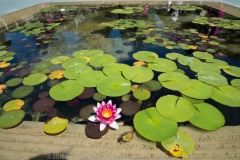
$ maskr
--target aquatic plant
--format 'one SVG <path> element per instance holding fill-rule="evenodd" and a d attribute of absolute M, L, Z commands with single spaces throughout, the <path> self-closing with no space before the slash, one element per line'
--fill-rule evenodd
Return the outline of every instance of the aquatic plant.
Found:
<path fill-rule="evenodd" d="M 96 114 L 87 119 L 93 122 L 100 122 L 100 125 L 99 130 L 102 131 L 106 128 L 107 125 L 111 127 L 111 128 L 118 129 L 119 127 L 116 121 L 115 120 L 120 118 L 122 116 L 119 113 L 121 112 L 121 108 L 116 108 L 116 104 L 112 104 L 112 102 L 110 99 L 106 104 L 103 100 L 102 103 L 97 103 L 97 106 L 94 106 L 93 108 Z"/>

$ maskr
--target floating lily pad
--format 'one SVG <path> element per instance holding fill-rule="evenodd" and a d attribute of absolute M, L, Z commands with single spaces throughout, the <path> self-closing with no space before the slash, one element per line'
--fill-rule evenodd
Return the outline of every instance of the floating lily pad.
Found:
<path fill-rule="evenodd" d="M 38 98 L 45 98 L 49 95 L 48 91 L 43 91 L 45 92 L 41 92 L 38 94 Z"/>
<path fill-rule="evenodd" d="M 69 59 L 71 59 L 67 56 L 59 56 L 57 57 L 56 57 L 50 60 L 52 61 L 49 61 L 53 64 L 61 64 L 68 60 Z"/>
<path fill-rule="evenodd" d="M 0 56 L 3 56 L 7 54 L 8 52 L 4 50 L 2 51 L 0 51 Z"/>
<path fill-rule="evenodd" d="M 190 87 L 185 90 L 181 90 L 180 92 L 185 95 L 192 98 L 199 99 L 207 99 L 212 97 L 214 93 L 210 86 L 198 80 L 192 79 L 191 82 L 192 80 L 192 85 Z"/>
<path fill-rule="evenodd" d="M 199 80 L 211 85 L 216 86 L 224 86 L 228 84 L 227 79 L 223 76 L 215 72 L 206 70 L 201 70 L 203 71 L 198 72 L 198 78 Z"/>
<path fill-rule="evenodd" d="M 58 111 L 56 108 L 51 108 L 47 111 L 46 112 L 46 116 L 51 117 L 55 117 L 57 115 Z"/>
<path fill-rule="evenodd" d="M 158 100 L 156 104 L 157 111 L 164 117 L 173 121 L 179 122 L 183 122 L 187 121 L 192 118 L 195 112 L 195 109 L 193 104 L 188 100 L 181 97 L 176 96 L 172 95 L 168 95 L 160 98 Z"/>
<path fill-rule="evenodd" d="M 103 67 L 116 62 L 116 58 L 111 55 L 107 54 L 103 54 L 101 55 L 97 55 L 91 58 L 89 62 L 92 66 L 97 67 Z"/>
<path fill-rule="evenodd" d="M 196 106 L 196 111 L 192 119 L 189 120 L 189 122 L 198 127 L 202 129 L 209 130 L 216 130 L 222 127 L 225 123 L 225 119 L 221 112 L 218 109 L 211 105 L 207 103 L 201 103 L 199 104 L 194 104 L 195 108 Z"/>
<path fill-rule="evenodd" d="M 122 108 L 121 113 L 125 115 L 130 116 L 135 115 L 140 109 L 140 104 L 136 102 L 130 101 L 124 101 L 126 102 L 122 102 L 119 107 L 120 108 Z"/>
<path fill-rule="evenodd" d="M 79 58 L 86 58 L 88 60 L 92 59 L 90 58 L 97 55 L 102 55 L 105 53 L 101 50 L 78 50 L 80 51 L 75 51 L 73 54 L 74 57 Z"/>
<path fill-rule="evenodd" d="M 47 75 L 40 73 L 36 73 L 34 74 L 30 74 L 27 78 L 26 76 L 23 80 L 23 84 L 26 85 L 31 85 L 29 86 L 37 85 L 41 83 L 42 83 L 47 80 Z"/>
<path fill-rule="evenodd" d="M 202 62 L 200 60 L 194 57 L 182 56 L 184 57 L 179 57 L 178 60 L 178 62 L 182 65 L 186 66 L 189 65 L 194 62 Z"/>
<path fill-rule="evenodd" d="M 135 128 L 140 135 L 149 140 L 156 142 L 160 142 L 165 140 L 175 135 L 178 129 L 177 122 L 175 122 L 163 117 L 162 115 L 158 113 L 157 109 L 154 107 L 152 107 L 145 110 L 140 111 L 135 115 L 133 120 Z"/>
<path fill-rule="evenodd" d="M 20 99 L 16 99 L 9 101 L 5 104 L 4 103 L 3 110 L 7 112 L 12 110 L 21 109 L 24 104 L 24 101 Z"/>
<path fill-rule="evenodd" d="M 88 121 L 85 128 L 85 133 L 87 137 L 94 139 L 99 139 L 101 138 L 108 132 L 109 128 L 107 125 L 103 131 L 100 131 L 100 123 L 96 123 L 89 121 Z"/>
<path fill-rule="evenodd" d="M 131 66 L 133 67 L 128 67 L 123 70 L 122 73 L 127 80 L 131 80 L 132 82 L 141 83 L 146 82 L 152 79 L 154 75 L 153 71 L 149 68 L 141 66 Z"/>
<path fill-rule="evenodd" d="M 103 68 L 103 72 L 108 76 L 120 76 L 122 75 L 122 71 L 128 67 L 129 67 L 128 65 L 119 63 L 113 63 L 109 65 L 108 65 Z"/>
<path fill-rule="evenodd" d="M 81 73 L 92 70 L 92 68 L 86 65 L 82 64 L 80 66 L 80 64 L 77 66 L 65 68 L 67 69 L 64 71 L 64 77 L 68 78 L 69 79 L 76 79 Z"/>
<path fill-rule="evenodd" d="M 62 64 L 63 68 L 73 67 L 76 66 L 80 65 L 81 68 L 81 64 L 87 64 L 88 62 L 86 58 L 72 58 L 66 61 Z"/>
<path fill-rule="evenodd" d="M 217 59 L 207 59 L 206 62 L 214 65 L 221 69 L 228 68 L 229 68 L 229 66 L 227 62 Z"/>
<path fill-rule="evenodd" d="M 212 90 L 213 88 L 214 94 L 211 98 L 216 101 L 222 104 L 232 107 L 240 107 L 240 101 L 239 97 L 240 95 L 240 91 L 232 86 L 229 85 L 218 87 L 211 86 Z"/>
<path fill-rule="evenodd" d="M 224 71 L 224 72 L 228 74 L 236 77 L 240 77 L 240 68 L 235 66 L 231 66 L 222 70 Z"/>
<path fill-rule="evenodd" d="M 131 85 L 130 81 L 127 80 L 120 76 L 109 76 L 111 77 L 106 77 L 99 80 L 97 84 L 97 88 L 98 92 L 102 94 L 110 97 L 114 97 L 121 96 L 128 93 L 131 89 Z"/>
<path fill-rule="evenodd" d="M 151 80 L 149 81 L 143 83 L 143 84 L 148 86 L 149 88 L 150 86 L 150 90 L 153 91 L 157 91 L 161 89 L 162 87 L 163 86 L 159 83 L 160 82 L 155 80 Z"/>
<path fill-rule="evenodd" d="M 0 117 L 0 127 L 6 129 L 14 127 L 21 123 L 25 115 L 25 112 L 23 110 L 17 109 L 18 110 L 13 110 L 6 112 L 2 115 Z"/>
<path fill-rule="evenodd" d="M 98 92 L 97 92 L 93 94 L 93 99 L 97 101 L 101 101 L 105 99 L 106 99 L 106 95 L 104 95 Z"/>
<path fill-rule="evenodd" d="M 38 100 L 33 104 L 33 109 L 38 112 L 45 112 L 52 108 L 54 106 L 55 102 L 52 98 L 42 98 Z"/>
<path fill-rule="evenodd" d="M 139 51 L 133 54 L 134 59 L 138 60 L 138 61 L 153 62 L 157 57 L 158 59 L 158 55 L 156 53 L 148 51 Z"/>
<path fill-rule="evenodd" d="M 49 93 L 51 97 L 55 100 L 60 101 L 65 101 L 70 100 L 76 97 L 82 93 L 84 89 L 84 87 L 80 85 L 74 80 L 67 80 L 57 84 L 50 89 Z"/>
<path fill-rule="evenodd" d="M 133 96 L 137 99 L 141 100 L 145 100 L 149 99 L 151 95 L 150 91 L 144 88 L 138 88 L 133 92 Z"/>
<path fill-rule="evenodd" d="M 9 66 L 10 64 L 11 63 L 1 62 L 0 63 L 0 68 L 5 68 Z"/>
<path fill-rule="evenodd" d="M 54 79 L 59 79 L 63 78 L 63 76 L 64 70 L 56 70 L 54 71 L 50 74 L 48 75 L 49 79 L 53 80 Z"/>
<path fill-rule="evenodd" d="M 29 95 L 34 89 L 34 87 L 32 86 L 21 86 L 19 87 L 14 90 L 13 91 L 11 95 L 13 98 L 23 98 Z"/>
<path fill-rule="evenodd" d="M 8 80 L 6 83 L 7 86 L 9 87 L 13 87 L 18 85 L 22 83 L 23 79 L 21 78 L 15 78 Z"/>
<path fill-rule="evenodd" d="M 231 85 L 238 89 L 240 89 L 240 79 L 234 79 L 231 81 Z"/>
<path fill-rule="evenodd" d="M 104 73 L 101 71 L 93 70 L 88 71 L 84 72 L 77 76 L 77 80 L 76 78 L 77 83 L 85 87 L 95 87 L 97 86 L 97 82 L 101 79 L 105 77 L 106 77 Z"/>
<path fill-rule="evenodd" d="M 207 52 L 206 52 L 197 51 L 193 52 L 193 55 L 198 58 L 201 59 L 213 59 L 214 58 L 212 54 L 210 54 Z"/>
<path fill-rule="evenodd" d="M 79 112 L 80 117 L 83 119 L 88 120 L 88 118 L 94 114 L 95 114 L 94 109 L 93 111 L 93 107 L 97 106 L 95 105 L 92 104 L 88 105 L 84 107 L 81 108 Z"/>
<path fill-rule="evenodd" d="M 206 70 L 215 72 L 219 74 L 221 74 L 221 70 L 216 66 L 213 64 L 202 62 L 194 62 L 189 65 L 189 66 L 191 70 L 195 72 L 199 72 L 203 70 Z"/>
<path fill-rule="evenodd" d="M 195 144 L 193 139 L 188 134 L 181 130 L 178 130 L 177 134 L 174 136 L 166 140 L 161 142 L 162 146 L 173 155 L 173 156 L 178 157 L 184 158 L 190 155 L 194 152 L 195 148 Z"/>
<path fill-rule="evenodd" d="M 150 62 L 148 63 L 148 67 L 155 71 L 162 72 L 168 72 L 173 71 L 177 69 L 176 63 L 170 60 L 162 58 L 158 58 L 156 59 L 152 62 Z"/>
<path fill-rule="evenodd" d="M 166 72 L 168 73 L 163 73 L 158 76 L 158 79 L 163 87 L 167 88 L 171 90 L 175 90 L 177 91 L 184 90 L 190 87 L 192 83 L 191 82 L 191 81 L 188 76 L 184 75 L 180 73 L 174 72 Z"/>
<path fill-rule="evenodd" d="M 54 117 L 56 118 L 53 118 L 49 121 L 44 124 L 43 127 L 44 132 L 48 134 L 57 134 L 62 132 L 66 129 L 68 124 L 68 120 L 67 119 L 63 119 L 58 117 Z"/>
<path fill-rule="evenodd" d="M 192 98 L 182 94 L 182 97 L 188 100 L 194 104 L 197 104 L 205 102 L 204 101 L 204 99 L 198 99 Z"/>
<path fill-rule="evenodd" d="M 167 53 L 166 56 L 168 59 L 175 60 L 179 58 L 180 57 L 181 57 L 185 56 L 179 53 L 171 52 L 173 53 Z"/>
<path fill-rule="evenodd" d="M 43 62 L 45 61 L 38 63 L 34 66 L 35 71 L 36 70 L 41 70 L 50 68 L 52 64 L 49 62 Z"/>
<path fill-rule="evenodd" d="M 7 87 L 6 85 L 2 84 L 0 86 L 0 94 L 3 93 L 4 89 L 8 88 Z"/>

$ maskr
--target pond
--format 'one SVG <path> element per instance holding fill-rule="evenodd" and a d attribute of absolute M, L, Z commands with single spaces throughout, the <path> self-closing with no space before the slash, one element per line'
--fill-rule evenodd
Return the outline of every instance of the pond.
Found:
<path fill-rule="evenodd" d="M 110 105 L 114 104 L 121 109 L 121 118 L 114 112 L 107 110 L 102 111 L 102 119 L 106 119 L 114 113 L 118 122 L 122 122 L 126 125 L 133 125 L 144 138 L 154 141 L 162 141 L 176 134 L 178 125 L 192 125 L 207 130 L 215 130 L 225 125 L 240 125 L 240 103 L 240 84 L 239 39 L 240 19 L 231 15 L 207 6 L 173 5 L 154 4 L 150 5 L 111 5 L 57 6 L 44 9 L 40 12 L 33 15 L 32 18 L 17 22 L 0 35 L 5 38 L 0 43 L 0 57 L 1 93 L 0 97 L 1 109 L 1 115 L 17 110 L 22 112 L 14 113 L 10 116 L 19 116 L 15 124 L 4 124 L 0 127 L 7 128 L 13 127 L 23 120 L 44 122 L 49 121 L 54 117 L 60 117 L 54 123 L 65 123 L 61 127 L 65 130 L 67 123 L 86 124 L 89 117 L 95 114 L 93 107 L 99 102 L 104 106 L 103 100 Z M 171 128 L 169 132 L 163 133 L 162 137 L 155 139 L 158 130 L 151 128 L 153 133 L 149 134 L 139 126 L 159 124 L 158 120 L 153 120 L 160 112 L 162 120 L 166 125 L 159 129 Z M 48 130 L 44 132 L 55 135 L 56 131 Z M 90 133 L 95 126 L 89 122 Z M 153 122 L 145 122 L 150 117 Z M 181 137 L 185 133 L 178 132 Z"/>

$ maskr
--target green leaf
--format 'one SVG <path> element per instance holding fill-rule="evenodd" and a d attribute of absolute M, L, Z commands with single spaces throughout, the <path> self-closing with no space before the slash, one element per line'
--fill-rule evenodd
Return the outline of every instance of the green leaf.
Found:
<path fill-rule="evenodd" d="M 2 115 L 0 117 L 0 127 L 6 129 L 14 127 L 20 123 L 20 121 L 21 123 L 25 115 L 25 112 L 23 110 L 17 109 L 18 110 L 13 110 L 6 112 Z"/>
<path fill-rule="evenodd" d="M 133 58 L 139 61 L 152 62 L 157 58 L 158 58 L 158 55 L 156 53 L 148 51 L 139 51 L 133 54 Z"/>
<path fill-rule="evenodd" d="M 206 70 L 201 70 L 203 71 L 198 72 L 198 79 L 201 81 L 214 86 L 224 86 L 228 84 L 227 79 L 223 76 L 215 72 Z"/>
<path fill-rule="evenodd" d="M 162 72 L 168 72 L 173 71 L 177 69 L 176 63 L 170 60 L 162 58 L 158 58 L 156 59 L 152 62 L 150 62 L 148 63 L 148 67 L 155 71 Z"/>
<path fill-rule="evenodd" d="M 77 76 L 77 80 L 76 78 L 77 83 L 85 87 L 95 87 L 97 86 L 97 82 L 101 79 L 105 77 L 106 77 L 102 71 L 92 70 L 84 72 Z"/>
<path fill-rule="evenodd" d="M 46 81 L 48 77 L 47 76 L 47 75 L 40 73 L 34 73 L 36 74 L 31 74 L 23 79 L 23 84 L 26 85 L 32 86 L 40 84 Z"/>

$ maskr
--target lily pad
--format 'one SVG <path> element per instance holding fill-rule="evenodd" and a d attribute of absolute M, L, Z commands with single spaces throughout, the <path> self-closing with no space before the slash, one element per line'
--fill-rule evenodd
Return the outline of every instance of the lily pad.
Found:
<path fill-rule="evenodd" d="M 227 79 L 223 76 L 215 72 L 206 70 L 201 70 L 203 71 L 198 72 L 198 79 L 201 81 L 214 86 L 224 86 L 228 84 Z"/>
<path fill-rule="evenodd" d="M 56 57 L 50 60 L 52 61 L 49 61 L 53 64 L 61 64 L 71 58 L 67 57 L 69 56 L 60 56 Z"/>
<path fill-rule="evenodd" d="M 206 62 L 214 65 L 221 69 L 228 68 L 229 68 L 229 66 L 227 62 L 217 59 L 207 59 Z"/>
<path fill-rule="evenodd" d="M 178 130 L 177 134 L 174 136 L 166 140 L 161 142 L 162 146 L 173 155 L 173 156 L 178 157 L 184 158 L 190 155 L 194 152 L 195 148 L 195 144 L 193 139 L 185 132 L 181 130 Z"/>
<path fill-rule="evenodd" d="M 76 98 L 83 99 L 84 99 L 92 97 L 95 92 L 95 89 L 93 88 L 84 87 L 84 91 Z"/>
<path fill-rule="evenodd" d="M 192 53 L 194 54 L 193 55 L 198 58 L 201 59 L 213 59 L 214 58 L 213 55 L 207 52 L 196 51 Z"/>
<path fill-rule="evenodd" d="M 184 90 L 190 87 L 192 83 L 191 82 L 191 81 L 188 76 L 184 75 L 180 73 L 174 72 L 166 72 L 168 73 L 163 73 L 158 76 L 158 79 L 163 87 L 167 88 L 171 90 L 175 90 L 177 91 Z"/>
<path fill-rule="evenodd" d="M 47 75 L 40 73 L 36 73 L 34 74 L 30 74 L 27 78 L 26 76 L 23 80 L 23 84 L 26 85 L 32 86 L 37 85 L 41 83 L 42 83 L 47 80 Z"/>
<path fill-rule="evenodd" d="M 231 66 L 228 68 L 223 69 L 224 72 L 228 74 L 236 77 L 240 77 L 240 68 L 235 66 Z"/>
<path fill-rule="evenodd" d="M 193 125 L 198 127 L 202 129 L 209 130 L 216 130 L 222 127 L 225 123 L 225 119 L 221 112 L 218 109 L 211 105 L 207 103 L 202 103 L 198 104 L 194 104 L 195 108 L 196 106 L 196 110 L 195 114 L 192 119 L 189 120 L 189 122 L 193 124 Z"/>
<path fill-rule="evenodd" d="M 111 77 L 106 77 L 99 80 L 97 84 L 97 88 L 98 92 L 104 95 L 111 97 L 116 97 L 121 96 L 128 93 L 131 89 L 131 85 L 130 81 L 127 80 L 120 76 L 109 76 Z"/>
<path fill-rule="evenodd" d="M 91 58 L 89 62 L 90 64 L 91 65 L 95 67 L 103 67 L 116 62 L 116 58 L 111 55 L 107 54 L 103 54 L 101 55 L 97 55 Z"/>
<path fill-rule="evenodd" d="M 93 70 L 88 71 L 84 72 L 77 76 L 77 80 L 76 78 L 77 83 L 85 87 L 95 87 L 97 86 L 97 82 L 101 79 L 105 77 L 106 77 L 104 73 L 101 71 Z"/>
<path fill-rule="evenodd" d="M 175 135 L 178 129 L 177 122 L 172 121 L 164 117 L 160 114 L 158 112 L 156 108 L 154 107 L 153 107 L 148 108 L 148 109 L 140 111 L 135 115 L 133 120 L 135 128 L 140 135 L 149 140 L 156 142 L 160 142 L 165 140 Z"/>
<path fill-rule="evenodd" d="M 129 67 L 128 65 L 119 63 L 113 63 L 109 65 L 108 65 L 103 68 L 103 72 L 108 76 L 120 76 L 122 75 L 122 71 L 128 67 Z"/>
<path fill-rule="evenodd" d="M 152 79 L 154 75 L 153 71 L 149 68 L 141 66 L 131 66 L 133 67 L 128 67 L 123 70 L 122 73 L 127 80 L 131 80 L 132 82 L 141 83 L 146 82 Z"/>
<path fill-rule="evenodd" d="M 6 112 L 2 115 L 0 117 L 0 127 L 6 129 L 14 127 L 21 123 L 25 115 L 25 112 L 22 110 L 18 109 L 16 110 L 12 110 L 8 112 Z"/>
<path fill-rule="evenodd" d="M 51 97 L 55 100 L 60 101 L 65 101 L 70 100 L 76 97 L 82 93 L 84 89 L 84 87 L 80 85 L 74 80 L 67 80 L 57 84 L 50 89 L 49 93 Z"/>
<path fill-rule="evenodd" d="M 229 85 L 218 87 L 211 86 L 212 90 L 213 88 L 214 94 L 211 98 L 216 101 L 222 104 L 232 107 L 240 107 L 240 101 L 239 97 L 240 95 L 240 91 L 232 86 Z"/>
<path fill-rule="evenodd" d="M 175 60 L 179 58 L 180 57 L 181 57 L 185 56 L 179 53 L 171 52 L 173 53 L 167 53 L 166 56 L 168 59 Z"/>
<path fill-rule="evenodd" d="M 21 86 L 19 87 L 14 90 L 13 91 L 11 95 L 13 98 L 23 98 L 29 95 L 34 89 L 34 87 L 32 86 Z"/>
<path fill-rule="evenodd" d="M 122 102 L 119 107 L 120 108 L 122 108 L 121 113 L 125 115 L 130 116 L 135 115 L 140 109 L 140 104 L 136 102 L 130 101 L 124 101 L 126 102 Z"/>
<path fill-rule="evenodd" d="M 192 98 L 199 99 L 207 99 L 212 97 L 214 93 L 210 86 L 198 80 L 192 79 L 191 82 L 192 80 L 192 85 L 190 87 L 185 90 L 181 90 L 180 92 L 185 95 Z"/>
<path fill-rule="evenodd" d="M 156 104 L 157 111 L 164 117 L 173 121 L 179 122 L 183 122 L 187 121 L 192 118 L 195 112 L 195 109 L 193 104 L 188 100 L 181 97 L 176 96 L 172 95 L 168 95 L 160 98 L 158 100 Z"/>
<path fill-rule="evenodd" d="M 157 58 L 158 58 L 158 55 L 156 53 L 148 51 L 139 51 L 133 54 L 133 58 L 139 61 L 152 62 Z"/>
<path fill-rule="evenodd" d="M 93 99 L 97 101 L 101 101 L 105 99 L 106 99 L 106 95 L 104 95 L 98 92 L 97 92 L 93 94 Z"/>
<path fill-rule="evenodd" d="M 9 87 L 13 87 L 18 85 L 22 83 L 23 79 L 21 78 L 15 78 L 8 80 L 6 83 L 7 86 Z"/>
<path fill-rule="evenodd" d="M 63 119 L 58 117 L 54 117 L 56 118 L 53 118 L 49 121 L 44 124 L 43 127 L 44 132 L 48 134 L 57 134 L 62 132 L 66 129 L 68 124 L 68 120 L 67 119 Z"/>
<path fill-rule="evenodd" d="M 203 70 L 206 70 L 215 72 L 219 74 L 221 74 L 221 71 L 216 65 L 208 63 L 202 62 L 194 62 L 189 65 L 189 66 L 191 70 L 195 72 L 199 72 Z"/>
<path fill-rule="evenodd" d="M 231 85 L 238 89 L 240 89 L 240 79 L 234 79 L 231 81 Z"/>
<path fill-rule="evenodd" d="M 93 107 L 97 106 L 95 105 L 92 104 L 88 105 L 84 107 L 81 108 L 79 112 L 80 117 L 83 119 L 88 120 L 88 118 L 94 114 L 95 114 L 94 109 L 93 111 Z"/>
<path fill-rule="evenodd" d="M 182 97 L 188 100 L 194 104 L 197 104 L 205 102 L 204 101 L 204 99 L 198 99 L 192 98 L 182 94 Z"/>
<path fill-rule="evenodd" d="M 49 79 L 53 80 L 54 79 L 59 79 L 63 78 L 63 76 L 64 70 L 56 70 L 54 71 L 50 74 L 48 75 Z"/>
<path fill-rule="evenodd" d="M 66 61 L 62 64 L 62 67 L 65 68 L 71 67 L 78 66 L 80 65 L 80 68 L 82 63 L 83 64 L 87 64 L 88 62 L 86 58 L 72 58 Z"/>
<path fill-rule="evenodd" d="M 37 63 L 34 67 L 35 70 L 39 70 L 48 69 L 50 68 L 52 64 L 50 62 L 46 62 L 42 61 L 44 62 Z"/>
<path fill-rule="evenodd" d="M 3 110 L 7 112 L 12 110 L 21 109 L 24 104 L 24 101 L 20 99 L 16 99 L 9 101 L 5 104 L 4 103 Z"/>
<path fill-rule="evenodd" d="M 137 99 L 141 100 L 145 100 L 149 99 L 151 95 L 150 91 L 144 88 L 138 88 L 133 92 L 133 96 Z"/>
<path fill-rule="evenodd" d="M 150 62 L 148 63 L 148 67 L 155 71 L 162 72 L 168 72 L 173 71 L 177 69 L 176 63 L 170 60 L 162 58 L 158 58 L 156 59 L 152 62 Z"/>
<path fill-rule="evenodd" d="M 107 125 L 103 131 L 100 131 L 100 123 L 96 123 L 89 121 L 88 121 L 85 128 L 85 133 L 87 137 L 94 139 L 99 139 L 101 138 L 108 132 L 109 128 Z"/>
<path fill-rule="evenodd" d="M 74 57 L 79 58 L 86 58 L 88 61 L 93 57 L 97 55 L 102 55 L 105 53 L 101 50 L 78 50 L 80 51 L 75 51 L 73 54 Z"/>
<path fill-rule="evenodd" d="M 161 89 L 162 87 L 163 86 L 159 83 L 160 82 L 155 80 L 151 80 L 149 81 L 143 83 L 143 84 L 148 86 L 149 87 L 151 91 L 157 91 Z"/>
<path fill-rule="evenodd" d="M 51 98 L 42 98 L 38 100 L 33 104 L 33 109 L 38 112 L 45 112 L 52 108 L 55 104 L 55 101 Z"/>
<path fill-rule="evenodd" d="M 81 73 L 92 70 L 92 68 L 86 65 L 82 64 L 80 66 L 80 64 L 77 66 L 65 68 L 67 69 L 64 71 L 64 77 L 68 78 L 69 79 L 76 79 Z"/>
<path fill-rule="evenodd" d="M 184 57 L 180 57 L 179 56 L 178 61 L 181 65 L 187 66 L 194 62 L 202 62 L 200 60 L 194 57 L 182 56 Z"/>

